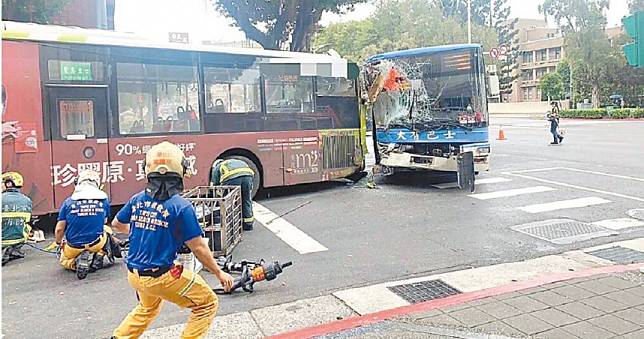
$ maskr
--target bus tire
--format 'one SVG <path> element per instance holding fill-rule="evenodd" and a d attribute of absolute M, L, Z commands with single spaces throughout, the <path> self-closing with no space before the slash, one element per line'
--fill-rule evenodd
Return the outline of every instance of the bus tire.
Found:
<path fill-rule="evenodd" d="M 253 184 L 252 197 L 254 198 L 259 190 L 261 185 L 261 174 L 257 165 L 250 159 L 244 156 L 238 155 L 233 155 L 229 156 L 226 156 L 225 159 L 235 159 L 240 160 L 246 163 L 255 173 L 253 177 Z"/>

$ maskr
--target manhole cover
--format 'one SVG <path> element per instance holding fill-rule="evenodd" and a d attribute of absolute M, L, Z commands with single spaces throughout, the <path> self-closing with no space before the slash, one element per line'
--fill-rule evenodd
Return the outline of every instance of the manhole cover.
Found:
<path fill-rule="evenodd" d="M 643 220 L 644 222 L 644 209 L 632 209 L 628 211 L 627 210 L 627 215 L 631 217 L 636 219 Z"/>
<path fill-rule="evenodd" d="M 460 294 L 460 291 L 440 280 L 428 280 L 430 281 L 425 281 L 388 287 L 388 289 L 412 304 L 446 297 L 451 295 Z"/>
<path fill-rule="evenodd" d="M 644 262 L 644 252 L 639 251 L 619 246 L 602 249 L 587 252 L 585 252 L 594 256 L 620 264 L 630 264 L 635 263 Z"/>
<path fill-rule="evenodd" d="M 567 244 L 605 236 L 616 235 L 617 232 L 598 226 L 569 219 L 553 219 L 543 221 L 513 226 L 512 229 L 519 232 L 544 240 L 557 244 Z"/>

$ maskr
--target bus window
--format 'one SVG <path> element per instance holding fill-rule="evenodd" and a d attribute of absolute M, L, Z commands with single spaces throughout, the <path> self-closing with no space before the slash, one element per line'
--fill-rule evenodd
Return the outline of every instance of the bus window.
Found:
<path fill-rule="evenodd" d="M 239 113 L 260 112 L 261 108 L 259 90 L 259 70 L 251 68 L 247 69 L 239 69 L 208 67 L 204 67 L 204 72 L 206 92 L 206 113 Z"/>
<path fill-rule="evenodd" d="M 66 138 L 70 135 L 83 135 L 86 137 L 94 137 L 94 100 L 74 100 L 60 99 L 58 102 L 60 118 L 60 134 L 62 138 Z"/>
<path fill-rule="evenodd" d="M 320 96 L 351 97 L 355 97 L 356 95 L 355 81 L 348 79 L 344 78 L 322 77 L 316 77 L 317 91 L 317 95 Z"/>
<path fill-rule="evenodd" d="M 277 77 L 268 78 L 265 84 L 267 113 L 313 113 L 313 95 L 312 78 L 308 77 L 293 75 L 290 74 Z"/>
<path fill-rule="evenodd" d="M 195 132 L 200 131 L 197 72 L 196 67 L 190 66 L 131 63 L 117 63 L 117 75 L 119 126 L 119 133 L 123 135 Z"/>

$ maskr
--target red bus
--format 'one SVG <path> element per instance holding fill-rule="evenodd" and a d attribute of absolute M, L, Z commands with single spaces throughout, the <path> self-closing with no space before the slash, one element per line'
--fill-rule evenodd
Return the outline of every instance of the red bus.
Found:
<path fill-rule="evenodd" d="M 80 170 L 91 168 L 101 172 L 105 190 L 115 205 L 122 204 L 134 193 L 142 189 L 145 177 L 142 166 L 144 155 L 150 146 L 164 140 L 175 143 L 184 150 L 195 174 L 186 183 L 186 188 L 208 184 L 211 165 L 218 158 L 236 157 L 245 161 L 257 171 L 255 187 L 273 187 L 323 181 L 350 176 L 364 168 L 365 140 L 365 115 L 359 108 L 356 67 L 343 59 L 325 55 L 263 50 L 153 42 L 122 33 L 56 26 L 3 22 L 2 61 L 2 89 L 6 104 L 3 111 L 2 171 L 19 171 L 25 178 L 24 192 L 33 199 L 34 215 L 53 214 L 73 189 L 74 178 Z"/>

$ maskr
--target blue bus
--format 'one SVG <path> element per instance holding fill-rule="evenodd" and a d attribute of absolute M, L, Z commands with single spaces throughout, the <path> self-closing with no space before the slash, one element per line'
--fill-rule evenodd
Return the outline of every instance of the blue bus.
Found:
<path fill-rule="evenodd" d="M 459 155 L 466 152 L 472 152 L 475 172 L 488 171 L 490 151 L 488 123 L 489 117 L 487 103 L 484 61 L 481 46 L 476 44 L 461 44 L 419 48 L 379 54 L 368 58 L 362 70 L 361 77 L 372 119 L 376 162 L 388 170 L 411 169 L 457 172 Z"/>

